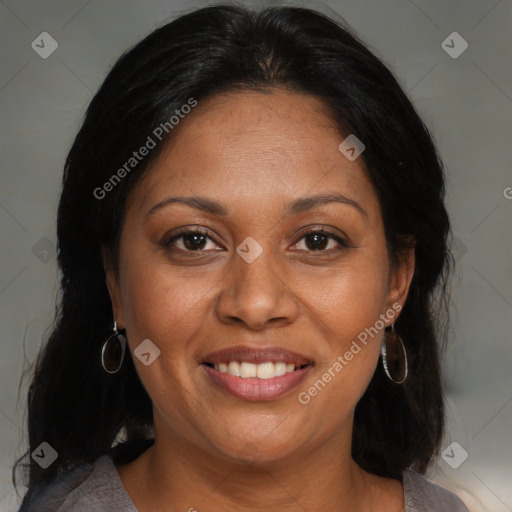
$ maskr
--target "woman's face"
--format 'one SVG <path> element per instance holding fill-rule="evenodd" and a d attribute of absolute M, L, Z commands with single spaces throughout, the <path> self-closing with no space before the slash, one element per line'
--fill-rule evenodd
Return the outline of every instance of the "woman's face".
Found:
<path fill-rule="evenodd" d="M 341 443 L 350 439 L 353 411 L 371 379 L 378 361 L 384 326 L 392 324 L 405 300 L 413 269 L 412 255 L 393 271 L 390 266 L 378 198 L 366 174 L 360 157 L 351 162 L 337 148 L 344 138 L 316 98 L 277 90 L 270 93 L 236 93 L 218 96 L 200 103 L 174 130 L 173 138 L 146 178 L 140 181 L 128 199 L 120 244 L 119 274 L 108 271 L 108 282 L 117 324 L 125 329 L 137 371 L 153 403 L 156 437 L 180 440 L 211 456 L 240 459 L 283 460 L 305 453 L 338 435 Z M 183 231 L 198 229 L 204 234 L 180 236 Z M 188 204 L 170 199 L 174 197 L 186 198 Z"/>

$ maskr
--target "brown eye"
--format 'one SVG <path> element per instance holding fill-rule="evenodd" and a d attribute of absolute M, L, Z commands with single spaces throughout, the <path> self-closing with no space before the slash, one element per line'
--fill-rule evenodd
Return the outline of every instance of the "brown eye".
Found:
<path fill-rule="evenodd" d="M 185 234 L 180 237 L 183 241 L 184 247 L 188 250 L 201 250 L 205 248 L 206 242 L 208 238 L 204 235 L 199 233 L 194 233 L 190 234 Z"/>
<path fill-rule="evenodd" d="M 174 250 L 179 250 L 187 252 L 199 252 L 211 249 L 214 249 L 216 244 L 212 247 L 208 247 L 208 241 L 214 242 L 207 232 L 195 229 L 197 230 L 189 230 L 178 233 L 163 242 L 164 247 Z"/>
<path fill-rule="evenodd" d="M 307 233 L 296 243 L 297 247 L 301 241 L 304 240 L 305 249 L 298 248 L 300 250 L 326 252 L 338 249 L 341 247 L 349 247 L 348 243 L 340 237 L 334 234 L 324 230 L 315 230 Z"/>

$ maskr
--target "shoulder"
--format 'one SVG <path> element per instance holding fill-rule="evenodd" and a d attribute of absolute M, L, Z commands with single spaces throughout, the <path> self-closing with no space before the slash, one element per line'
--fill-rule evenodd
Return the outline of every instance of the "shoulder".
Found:
<path fill-rule="evenodd" d="M 67 472 L 61 474 L 43 488 L 32 490 L 26 495 L 18 512 L 138 512 L 126 491 L 120 478 L 116 465 L 129 462 L 136 458 L 154 443 L 154 439 L 137 439 L 118 444 L 93 462 L 84 463 Z"/>
<path fill-rule="evenodd" d="M 420 475 L 407 469 L 403 474 L 403 482 L 405 498 L 405 508 L 406 512 L 439 512 L 443 511 L 458 512 L 469 512 L 467 508 L 459 498 L 453 493 L 427 480 Z"/>
<path fill-rule="evenodd" d="M 18 512 L 118 512 L 137 512 L 122 484 L 113 461 L 111 455 L 104 455 L 92 463 L 82 464 L 71 471 L 60 475 L 45 488 L 35 493 L 26 503 L 24 502 Z"/>

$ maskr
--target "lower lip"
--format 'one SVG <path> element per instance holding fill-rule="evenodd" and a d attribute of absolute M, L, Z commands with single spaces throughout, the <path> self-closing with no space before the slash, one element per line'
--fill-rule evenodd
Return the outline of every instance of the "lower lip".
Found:
<path fill-rule="evenodd" d="M 298 386 L 314 366 L 308 365 L 300 369 L 270 379 L 248 378 L 237 377 L 228 373 L 223 373 L 208 366 L 203 364 L 202 366 L 213 382 L 221 388 L 238 398 L 244 399 L 250 401 L 267 401 L 277 399 L 283 396 Z"/>

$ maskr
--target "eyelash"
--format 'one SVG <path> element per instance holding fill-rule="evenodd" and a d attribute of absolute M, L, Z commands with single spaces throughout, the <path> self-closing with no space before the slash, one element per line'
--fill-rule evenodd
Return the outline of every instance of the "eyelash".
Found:
<path fill-rule="evenodd" d="M 207 238 L 220 245 L 220 243 L 211 236 L 210 233 L 199 228 L 181 231 L 170 238 L 162 240 L 161 245 L 165 248 L 172 251 L 178 251 L 190 253 L 198 252 L 196 253 L 207 252 L 202 249 L 194 250 L 179 249 L 173 246 L 173 242 L 189 235 L 197 235 L 204 236 Z M 326 253 L 328 254 L 334 251 L 352 247 L 346 240 L 323 228 L 318 229 L 313 229 L 304 233 L 296 243 L 296 244 L 308 236 L 317 234 L 325 236 L 336 241 L 341 247 L 333 249 L 323 250 L 321 249 L 317 251 L 313 250 L 308 250 L 305 252 L 316 253 Z"/>

